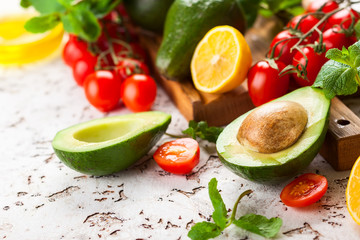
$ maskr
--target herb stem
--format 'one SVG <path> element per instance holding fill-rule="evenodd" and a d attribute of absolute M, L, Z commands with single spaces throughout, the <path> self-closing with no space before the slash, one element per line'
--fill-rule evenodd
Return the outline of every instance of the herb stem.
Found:
<path fill-rule="evenodd" d="M 188 135 L 178 135 L 167 133 L 164 134 L 166 135 L 173 138 L 181 138 L 188 137 Z"/>
<path fill-rule="evenodd" d="M 254 191 L 250 190 L 248 190 L 244 191 L 241 195 L 240 194 L 234 205 L 232 213 L 227 224 L 226 223 L 226 227 L 230 226 L 235 218 L 238 206 L 238 205 L 240 201 L 243 197 L 252 193 Z"/>

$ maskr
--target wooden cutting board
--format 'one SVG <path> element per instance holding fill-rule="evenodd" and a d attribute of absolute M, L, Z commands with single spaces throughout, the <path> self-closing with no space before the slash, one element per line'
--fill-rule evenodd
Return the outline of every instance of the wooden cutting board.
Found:
<path fill-rule="evenodd" d="M 193 120 L 197 121 L 206 120 L 210 126 L 222 126 L 226 125 L 236 118 L 254 107 L 248 94 L 246 82 L 233 91 L 223 94 L 209 94 L 200 92 L 195 89 L 191 80 L 181 83 L 168 80 L 159 74 L 159 73 L 154 65 L 152 67 L 154 75 L 170 97 L 179 110 L 187 120 Z M 336 97 L 332 102 L 331 112 L 330 117 L 329 128 L 324 145 L 321 150 L 321 155 L 332 165 L 335 170 L 349 170 L 360 155 L 360 119 L 344 104 Z M 247 31 L 245 37 L 251 49 L 254 63 L 264 58 L 272 39 L 282 28 L 281 24 L 278 20 L 259 18 L 253 27 Z M 157 52 L 161 41 L 161 37 L 144 32 L 141 35 L 141 42 L 148 51 L 150 58 L 150 63 L 154 64 Z"/>

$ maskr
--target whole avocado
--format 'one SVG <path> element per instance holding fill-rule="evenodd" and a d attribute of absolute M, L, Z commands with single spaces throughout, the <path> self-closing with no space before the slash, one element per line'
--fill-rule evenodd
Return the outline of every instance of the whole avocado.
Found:
<path fill-rule="evenodd" d="M 165 19 L 168 11 L 170 7 L 174 0 L 124 0 L 123 2 L 125 6 L 127 12 L 132 20 L 139 26 L 147 30 L 159 33 L 163 31 Z"/>
<path fill-rule="evenodd" d="M 209 30 L 216 26 L 223 25 L 229 25 L 234 27 L 244 33 L 246 26 L 245 19 L 236 1 L 232 0 L 175 0 L 168 12 L 166 19 L 162 43 L 158 52 L 156 61 L 156 65 L 162 75 L 171 80 L 182 81 L 190 76 L 190 65 L 193 54 L 197 45 Z"/>

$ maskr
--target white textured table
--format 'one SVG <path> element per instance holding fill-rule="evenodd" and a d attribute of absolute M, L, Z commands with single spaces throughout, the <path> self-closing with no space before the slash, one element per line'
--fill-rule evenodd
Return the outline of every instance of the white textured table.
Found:
<path fill-rule="evenodd" d="M 169 174 L 160 169 L 151 157 L 151 153 L 130 169 L 110 176 L 102 177 L 87 176 L 76 172 L 63 165 L 54 154 L 51 145 L 52 139 L 57 131 L 77 123 L 105 116 L 88 104 L 82 89 L 76 85 L 69 70 L 58 57 L 46 62 L 20 68 L 1 69 L 0 76 L 0 160 L 1 191 L 0 198 L 0 239 L 187 239 L 187 232 L 193 224 L 210 218 L 212 207 L 208 196 L 207 185 L 211 178 L 216 177 L 219 181 L 218 186 L 228 208 L 231 208 L 239 193 L 247 189 L 253 189 L 254 193 L 249 198 L 245 197 L 239 206 L 238 214 L 256 213 L 271 217 L 279 216 L 285 220 L 277 239 L 360 239 L 360 226 L 356 225 L 347 212 L 345 200 L 345 189 L 350 171 L 336 173 L 319 155 L 305 172 L 315 172 L 326 176 L 329 182 L 329 189 L 321 201 L 309 207 L 298 209 L 286 207 L 279 199 L 280 192 L 286 183 L 275 186 L 267 186 L 250 182 L 235 175 L 223 167 L 216 155 L 214 144 L 202 143 L 200 163 L 191 174 L 184 176 Z M 168 132 L 177 133 L 188 126 L 186 120 L 182 117 L 163 91 L 159 89 L 157 99 L 153 109 L 170 113 L 173 117 Z M 258 239 L 262 237 L 229 227 L 219 239 Z M 123 106 L 109 115 L 130 113 Z M 167 141 L 165 136 L 159 143 Z"/>

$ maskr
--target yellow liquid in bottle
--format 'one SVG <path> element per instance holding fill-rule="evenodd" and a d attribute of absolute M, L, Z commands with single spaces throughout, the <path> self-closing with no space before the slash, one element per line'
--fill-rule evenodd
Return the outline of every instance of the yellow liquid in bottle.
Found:
<path fill-rule="evenodd" d="M 58 48 L 62 40 L 63 34 L 63 29 L 61 24 L 46 33 L 38 34 L 33 34 L 28 32 L 24 29 L 24 25 L 31 16 L 27 15 L 19 15 L 4 18 L 0 18 L 0 64 L 5 65 L 19 65 L 34 62 L 44 58 L 48 56 Z"/>

